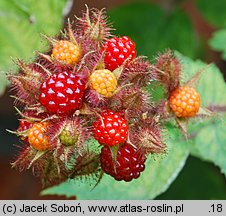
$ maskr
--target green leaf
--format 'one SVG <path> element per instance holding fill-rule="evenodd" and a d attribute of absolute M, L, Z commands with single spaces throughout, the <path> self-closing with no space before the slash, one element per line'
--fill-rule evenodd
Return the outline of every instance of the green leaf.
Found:
<path fill-rule="evenodd" d="M 189 157 L 184 168 L 183 169 L 180 174 L 167 191 L 163 194 L 157 197 L 157 199 L 164 200 L 170 199 L 171 200 L 185 200 L 183 199 L 190 200 L 201 200 L 205 199 L 207 200 L 226 199 L 226 188 L 225 179 L 224 175 L 221 175 L 218 168 L 216 168 L 213 164 L 202 161 L 197 158 L 193 157 Z M 192 184 L 192 189 L 191 187 Z"/>
<path fill-rule="evenodd" d="M 67 0 L 63 0 L 59 1 L 55 0 L 38 1 L 32 0 L 19 0 L 21 1 L 13 0 L 1 0 L 0 3 L 0 72 L 1 70 L 0 79 L 0 95 L 2 94 L 7 84 L 5 76 L 2 71 L 6 72 L 11 71 L 16 71 L 16 66 L 12 62 L 12 58 L 22 58 L 28 61 L 33 60 L 35 56 L 34 52 L 37 50 L 44 51 L 48 48 L 45 41 L 44 43 L 40 37 L 40 33 L 51 35 L 55 35 L 59 31 L 62 26 L 63 22 L 63 9 Z"/>
<path fill-rule="evenodd" d="M 213 1 L 201 0 L 195 0 L 195 2 L 199 10 L 208 22 L 213 25 L 217 27 L 221 27 L 226 25 L 226 18 L 225 14 L 226 2 L 225 0 L 217 0 Z"/>
<path fill-rule="evenodd" d="M 220 115 L 212 119 L 202 120 L 202 122 L 192 121 L 190 124 L 189 129 L 190 133 L 196 134 L 195 139 L 194 137 L 190 146 L 190 150 L 192 154 L 205 160 L 210 161 L 219 166 L 222 172 L 226 175 L 226 144 L 225 146 L 226 135 L 225 130 L 226 132 L 226 115 Z M 208 66 L 206 64 L 199 60 L 194 61 L 186 57 L 178 55 L 183 63 L 186 80 L 192 76 L 195 72 L 199 70 L 204 69 L 200 82 L 197 89 L 200 94 L 202 103 L 201 101 L 202 106 L 210 106 L 208 105 L 222 106 L 226 107 L 226 99 L 225 95 L 226 91 L 226 84 L 221 73 L 217 67 L 213 64 Z"/>
<path fill-rule="evenodd" d="M 226 116 L 224 116 L 224 120 L 223 121 L 219 120 L 216 120 L 208 122 L 208 125 L 199 129 L 199 133 L 197 135 L 193 140 L 194 142 L 190 149 L 191 153 L 196 156 L 207 161 L 213 162 L 216 165 L 220 167 L 222 173 L 226 174 L 226 144 L 225 146 L 226 135 L 225 130 L 226 132 Z"/>
<path fill-rule="evenodd" d="M 89 183 L 85 182 L 78 182 L 78 180 L 74 180 L 68 181 L 57 186 L 42 191 L 42 195 L 54 194 L 58 195 L 75 196 L 79 199 L 152 199 L 161 193 L 165 191 L 176 177 L 180 171 L 183 167 L 185 162 L 188 155 L 188 150 L 186 142 L 180 141 L 178 140 L 181 139 L 177 129 L 173 128 L 169 128 L 168 132 L 171 138 L 168 143 L 168 153 L 161 157 L 156 158 L 152 157 L 147 161 L 145 170 L 138 179 L 133 181 L 129 183 L 116 181 L 111 176 L 105 175 L 99 184 L 92 192 Z"/>
<path fill-rule="evenodd" d="M 168 48 L 177 50 L 183 53 L 188 56 L 192 57 L 196 56 L 199 46 L 199 42 L 197 37 L 193 30 L 191 22 L 189 18 L 185 13 L 180 10 L 176 10 L 169 14 L 166 14 L 159 6 L 149 3 L 133 3 L 116 8 L 110 11 L 110 17 L 116 30 L 116 35 L 118 34 L 122 36 L 127 35 L 131 37 L 136 43 L 137 49 L 139 54 L 144 55 L 151 57 L 157 53 L 163 51 Z"/>
<path fill-rule="evenodd" d="M 222 52 L 222 57 L 225 61 L 226 59 L 226 44 L 225 46 L 226 38 L 226 29 L 221 29 L 223 30 L 216 31 L 213 35 L 213 36 L 209 41 L 210 46 L 215 50 L 218 51 Z"/>

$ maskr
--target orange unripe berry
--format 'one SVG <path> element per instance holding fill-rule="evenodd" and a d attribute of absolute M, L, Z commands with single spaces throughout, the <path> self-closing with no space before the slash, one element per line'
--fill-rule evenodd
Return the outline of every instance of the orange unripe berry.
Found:
<path fill-rule="evenodd" d="M 79 46 L 78 46 L 73 43 L 69 41 L 64 40 L 59 40 L 53 48 L 51 57 L 57 60 L 62 62 L 65 63 L 73 65 L 77 63 L 79 61 L 80 55 L 80 50 Z"/>
<path fill-rule="evenodd" d="M 106 69 L 101 69 L 103 70 L 96 70 L 91 74 L 90 79 L 90 87 L 96 91 L 100 94 L 106 97 L 111 97 L 116 89 L 117 87 L 117 80 L 115 76 L 111 71 Z"/>
<path fill-rule="evenodd" d="M 173 91 L 170 96 L 169 103 L 172 110 L 178 118 L 179 117 L 194 117 L 199 110 L 201 101 L 200 100 L 200 96 L 198 92 L 193 88 L 185 86 L 182 86 Z"/>
<path fill-rule="evenodd" d="M 51 145 L 48 138 L 45 134 L 45 133 L 47 129 L 48 123 L 46 122 L 40 122 L 38 123 L 34 123 L 32 127 L 32 128 L 29 129 L 28 134 L 28 141 L 31 146 L 36 149 L 40 151 L 47 150 L 51 148 Z"/>

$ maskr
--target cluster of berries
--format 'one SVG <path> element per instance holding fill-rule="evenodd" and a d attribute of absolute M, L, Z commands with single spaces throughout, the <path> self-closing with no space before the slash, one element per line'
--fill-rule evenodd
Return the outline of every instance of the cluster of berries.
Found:
<path fill-rule="evenodd" d="M 192 88 L 188 86 L 179 86 L 180 63 L 170 50 L 159 56 L 155 66 L 143 57 L 136 57 L 135 43 L 128 36 L 118 37 L 112 37 L 103 11 L 93 9 L 84 13 L 82 17 L 77 20 L 77 24 L 74 29 L 68 22 L 68 28 L 62 39 L 47 38 L 52 47 L 49 55 L 39 53 L 36 62 L 27 64 L 20 60 L 16 62 L 20 68 L 18 75 L 8 75 L 16 92 L 15 98 L 18 107 L 22 107 L 23 111 L 17 110 L 21 116 L 19 127 L 15 134 L 20 136 L 25 146 L 13 164 L 21 170 L 32 167 L 35 174 L 39 176 L 45 184 L 58 183 L 68 178 L 73 178 L 90 175 L 102 177 L 102 173 L 109 174 L 117 180 L 130 181 L 139 177 L 144 168 L 148 155 L 163 153 L 167 147 L 162 140 L 161 125 L 156 116 L 165 116 L 165 107 L 169 105 L 170 115 L 180 117 L 194 117 L 199 110 L 200 100 L 198 93 Z M 160 102 L 156 103 L 152 102 L 146 88 L 154 80 L 165 85 L 166 93 L 165 103 Z M 99 145 L 90 146 L 93 139 L 97 140 Z"/>

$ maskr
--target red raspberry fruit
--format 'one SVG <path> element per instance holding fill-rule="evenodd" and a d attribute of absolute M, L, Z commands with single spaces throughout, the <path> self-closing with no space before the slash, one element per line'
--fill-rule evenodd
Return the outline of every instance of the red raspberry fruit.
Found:
<path fill-rule="evenodd" d="M 199 110 L 201 101 L 200 100 L 200 96 L 198 92 L 193 88 L 185 86 L 183 86 L 178 88 L 171 93 L 169 101 L 171 109 L 175 114 L 178 117 L 194 117 Z"/>
<path fill-rule="evenodd" d="M 29 129 L 33 126 L 33 123 L 27 121 L 23 119 L 22 118 L 19 122 L 18 132 L 19 131 L 25 131 Z"/>
<path fill-rule="evenodd" d="M 101 151 L 100 158 L 102 168 L 104 172 L 110 175 L 119 181 L 123 180 L 127 182 L 128 182 L 139 177 L 141 172 L 145 169 L 145 156 L 142 154 L 129 144 L 126 143 L 119 147 L 117 154 L 117 157 L 115 163 L 114 162 L 111 151 L 109 147 L 110 146 L 104 146 Z"/>
<path fill-rule="evenodd" d="M 105 51 L 104 64 L 105 62 L 105 68 L 110 70 L 112 71 L 114 70 L 121 65 L 122 65 L 125 60 L 129 58 L 131 61 L 136 55 L 135 44 L 129 37 L 125 36 L 118 38 L 117 37 L 107 40 L 103 45 L 102 50 Z"/>
<path fill-rule="evenodd" d="M 85 89 L 85 82 L 80 76 L 76 75 L 66 72 L 61 72 L 63 73 L 54 74 L 43 83 L 40 88 L 40 95 L 39 99 L 41 104 L 45 107 L 46 107 L 49 113 L 58 113 L 56 114 L 68 113 L 81 108 L 83 103 L 83 97 Z"/>
<path fill-rule="evenodd" d="M 126 141 L 128 133 L 128 125 L 125 119 L 118 113 L 116 113 L 112 111 L 106 111 L 101 114 L 101 115 L 93 125 L 93 129 L 94 137 L 99 143 L 104 145 L 113 146 L 117 145 Z"/>
<path fill-rule="evenodd" d="M 17 130 L 20 132 L 26 131 L 32 127 L 33 125 L 34 124 L 23 119 L 22 118 L 19 122 L 19 126 Z M 27 137 L 23 135 L 22 134 L 20 138 L 23 140 L 27 141 Z"/>

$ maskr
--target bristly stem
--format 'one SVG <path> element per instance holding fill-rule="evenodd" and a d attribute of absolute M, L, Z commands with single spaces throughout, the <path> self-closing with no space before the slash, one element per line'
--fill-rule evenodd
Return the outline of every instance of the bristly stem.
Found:
<path fill-rule="evenodd" d="M 211 104 L 207 107 L 210 111 L 218 113 L 221 113 L 224 112 L 222 113 L 226 112 L 226 105 L 219 105 Z"/>

